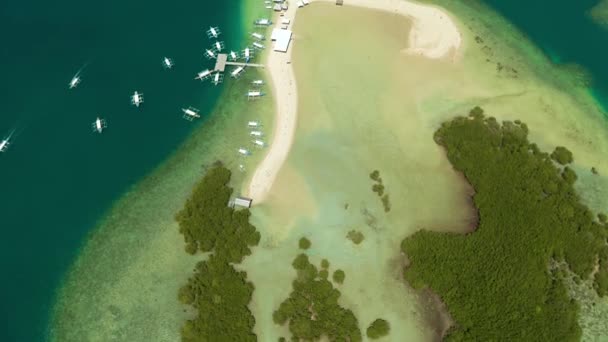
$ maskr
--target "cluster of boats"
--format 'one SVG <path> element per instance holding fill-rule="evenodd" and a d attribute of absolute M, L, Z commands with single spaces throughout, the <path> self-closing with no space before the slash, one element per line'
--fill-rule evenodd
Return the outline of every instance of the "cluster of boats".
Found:
<path fill-rule="evenodd" d="M 250 35 L 255 39 L 252 43 L 252 47 L 246 47 L 240 54 L 234 51 L 222 55 L 224 59 L 229 59 L 233 64 L 238 65 L 235 69 L 231 71 L 231 77 L 236 78 L 242 74 L 253 56 L 255 49 L 264 49 L 265 47 L 262 43 L 265 38 L 263 34 L 258 32 L 254 32 Z M 210 48 L 206 49 L 204 55 L 210 59 L 217 59 L 225 48 L 224 42 L 218 40 L 221 33 L 218 27 L 210 27 L 206 32 L 208 39 L 215 39 Z M 213 70 L 207 69 L 197 73 L 195 80 L 203 80 L 210 79 L 212 84 L 217 85 L 223 81 L 223 74 L 218 70 Z M 248 126 L 252 129 L 250 133 L 254 140 L 251 142 L 258 147 L 264 147 L 265 143 L 261 139 L 262 133 L 259 129 L 260 123 L 256 121 L 249 121 Z M 261 80 L 253 80 L 252 85 L 255 89 L 247 91 L 247 98 L 251 100 L 259 98 L 265 95 L 259 88 L 265 83 Z M 92 131 L 98 133 L 103 133 L 107 127 L 107 123 L 105 119 L 98 116 L 91 124 Z M 200 118 L 199 110 L 193 107 L 182 108 L 183 118 L 190 121 Z M 131 104 L 139 108 L 144 102 L 144 94 L 136 90 L 130 97 Z M 69 89 L 75 89 L 81 84 L 83 67 L 73 76 L 68 85 Z M 14 131 L 0 141 L 0 153 L 6 151 L 11 144 Z M 164 69 L 172 69 L 174 65 L 173 59 L 164 56 L 161 62 Z M 262 18 L 254 21 L 255 27 L 266 27 L 272 24 L 271 20 Z M 249 155 L 250 151 L 244 148 L 239 148 L 238 152 L 243 155 Z M 245 63 L 235 63 L 242 59 Z"/>

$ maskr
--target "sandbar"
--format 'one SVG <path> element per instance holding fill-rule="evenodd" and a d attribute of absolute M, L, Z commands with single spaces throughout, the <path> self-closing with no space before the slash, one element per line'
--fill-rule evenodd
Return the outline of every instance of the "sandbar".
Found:
<path fill-rule="evenodd" d="M 294 41 L 287 53 L 281 53 L 271 52 L 268 56 L 267 65 L 276 101 L 276 118 L 273 137 L 270 147 L 265 157 L 254 172 L 248 187 L 248 196 L 254 199 L 254 204 L 259 204 L 265 200 L 280 169 L 288 156 L 294 137 L 296 127 L 298 99 L 296 82 L 294 73 L 291 63 L 291 53 Z M 462 41 L 462 36 L 456 25 L 450 16 L 441 9 L 433 6 L 419 4 L 404 0 L 347 0 L 345 4 L 399 14 L 411 19 L 412 27 L 409 36 L 409 45 L 405 52 L 433 59 L 443 58 L 455 52 L 460 48 Z M 291 6 L 284 16 L 289 19 L 293 28 L 297 6 Z M 333 0 L 312 0 L 316 1 L 333 2 Z"/>

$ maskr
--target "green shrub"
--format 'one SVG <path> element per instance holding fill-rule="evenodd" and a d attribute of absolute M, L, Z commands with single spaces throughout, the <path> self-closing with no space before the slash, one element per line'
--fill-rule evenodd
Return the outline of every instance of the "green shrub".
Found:
<path fill-rule="evenodd" d="M 322 259 L 321 263 L 321 267 L 325 269 L 329 268 L 330 264 L 328 260 L 326 259 Z"/>
<path fill-rule="evenodd" d="M 341 284 L 344 282 L 345 278 L 345 273 L 343 270 L 337 269 L 339 270 L 334 271 L 333 276 L 332 276 L 335 283 Z"/>
<path fill-rule="evenodd" d="M 364 234 L 359 231 L 352 230 L 347 233 L 347 238 L 357 245 L 361 243 L 364 239 Z"/>
<path fill-rule="evenodd" d="M 374 170 L 370 175 L 370 178 L 375 181 L 379 181 L 380 179 L 380 174 L 378 170 Z"/>
<path fill-rule="evenodd" d="M 371 339 L 377 339 L 381 337 L 383 337 L 389 334 L 390 329 L 390 325 L 389 324 L 386 320 L 380 319 L 376 319 L 375 321 L 370 324 L 366 331 L 367 336 Z"/>
<path fill-rule="evenodd" d="M 311 247 L 311 243 L 307 238 L 303 237 L 299 240 L 299 248 L 305 250 L 310 248 Z"/>
<path fill-rule="evenodd" d="M 293 268 L 294 268 L 297 270 L 301 270 L 303 269 L 309 264 L 308 257 L 306 254 L 302 253 L 295 258 L 292 264 Z"/>
<path fill-rule="evenodd" d="M 573 162 L 573 153 L 564 147 L 560 146 L 557 146 L 551 155 L 551 158 L 557 162 L 562 165 L 565 165 Z"/>
<path fill-rule="evenodd" d="M 375 184 L 373 185 L 372 186 L 372 191 L 378 194 L 378 196 L 382 196 L 384 193 L 384 185 L 380 184 Z"/>

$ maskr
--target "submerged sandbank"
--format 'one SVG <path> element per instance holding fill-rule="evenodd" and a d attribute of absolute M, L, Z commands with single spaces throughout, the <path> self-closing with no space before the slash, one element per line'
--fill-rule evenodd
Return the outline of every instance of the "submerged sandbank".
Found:
<path fill-rule="evenodd" d="M 298 100 L 297 87 L 291 61 L 292 47 L 298 43 L 294 41 L 288 53 L 269 52 L 267 66 L 273 85 L 276 102 L 276 118 L 273 141 L 265 158 L 258 167 L 249 184 L 248 195 L 255 199 L 256 204 L 263 203 L 274 182 L 279 171 L 286 159 L 292 144 L 296 128 Z M 391 13 L 402 15 L 412 20 L 412 27 L 409 31 L 407 53 L 424 56 L 433 59 L 443 58 L 451 54 L 454 59 L 462 41 L 460 32 L 450 16 L 439 8 L 418 4 L 404 0 L 349 0 L 346 5 L 380 10 Z M 293 27 L 296 17 L 296 6 L 291 6 L 285 14 L 285 18 L 289 18 Z M 313 0 L 323 2 L 334 2 L 329 0 Z"/>
<path fill-rule="evenodd" d="M 272 323 L 272 313 L 289 293 L 294 275 L 290 262 L 296 255 L 298 238 L 305 236 L 313 242 L 308 254 L 316 265 L 325 257 L 334 268 L 346 271 L 346 282 L 338 289 L 343 293 L 339 303 L 354 311 L 363 329 L 379 316 L 391 322 L 390 340 L 426 340 L 435 334 L 427 328 L 419 307 L 424 305 L 401 279 L 402 261 L 399 255 L 399 242 L 406 235 L 423 227 L 458 231 L 467 227 L 471 216 L 467 200 L 469 189 L 453 171 L 432 139 L 435 117 L 418 114 L 416 96 L 426 94 L 425 86 L 420 93 L 415 89 L 428 75 L 421 73 L 404 85 L 401 76 L 420 66 L 407 64 L 420 62 L 425 69 L 439 68 L 431 73 L 436 80 L 445 71 L 456 67 L 448 60 L 435 61 L 421 56 L 401 53 L 408 41 L 410 23 L 405 16 L 350 6 L 338 7 L 328 3 L 315 3 L 299 11 L 294 33 L 298 37 L 293 47 L 293 65 L 297 79 L 298 105 L 297 129 L 291 151 L 264 203 L 255 207 L 253 219 L 262 234 L 261 246 L 242 264 L 256 287 L 251 307 L 256 316 L 255 332 L 260 340 L 272 340 L 285 335 L 285 328 Z M 386 215 L 377 195 L 371 191 L 372 183 L 368 174 L 374 169 L 380 170 L 393 209 Z M 351 230 L 359 231 L 365 238 L 358 246 L 346 237 Z M 349 35 L 339 36 L 328 34 L 349 27 Z"/>
<path fill-rule="evenodd" d="M 575 153 L 577 167 L 587 171 L 581 178 L 591 178 L 590 166 L 605 169 L 608 137 L 604 120 L 594 102 L 566 71 L 557 69 L 533 46 L 505 22 L 481 22 L 476 18 L 493 15 L 470 7 L 455 13 L 466 28 L 462 33 L 466 46 L 460 58 L 435 60 L 401 52 L 406 47 L 409 36 L 408 21 L 401 15 L 322 3 L 299 10 L 294 32 L 297 38 L 293 47 L 293 58 L 299 98 L 297 124 L 293 145 L 285 165 L 279 172 L 265 202 L 254 209 L 254 222 L 262 231 L 262 246 L 242 265 L 256 285 L 252 306 L 256 319 L 256 332 L 259 338 L 271 340 L 285 335 L 285 329 L 272 323 L 272 312 L 287 295 L 294 274 L 288 261 L 295 257 L 298 238 L 305 236 L 313 242 L 310 253 L 317 262 L 324 258 L 345 271 L 347 280 L 342 288 L 341 303 L 354 311 L 363 328 L 379 315 L 400 325 L 391 332 L 391 338 L 397 340 L 423 340 L 438 337 L 428 326 L 422 305 L 435 306 L 419 300 L 401 279 L 403 267 L 398 245 L 402 238 L 420 229 L 462 231 L 469 228 L 471 214 L 468 199 L 470 189 L 454 171 L 433 139 L 433 134 L 440 124 L 456 115 L 466 114 L 473 105 L 480 104 L 500 120 L 524 120 L 543 149 L 550 150 L 557 145 L 565 145 Z M 377 196 L 372 193 L 368 173 L 374 169 L 380 170 L 392 203 L 392 211 L 385 215 Z M 599 201 L 586 195 L 598 207 L 606 207 L 600 195 L 608 192 L 607 178 L 602 172 L 594 178 L 594 188 Z M 355 245 L 345 237 L 353 229 L 363 232 L 365 238 L 361 245 Z M 347 27 L 349 35 L 334 35 Z"/>

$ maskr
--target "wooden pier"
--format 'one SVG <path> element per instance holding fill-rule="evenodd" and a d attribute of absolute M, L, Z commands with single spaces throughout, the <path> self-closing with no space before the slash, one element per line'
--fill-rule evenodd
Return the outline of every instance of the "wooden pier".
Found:
<path fill-rule="evenodd" d="M 263 68 L 265 66 L 262 64 L 247 63 L 235 62 L 231 62 L 227 61 L 228 55 L 226 54 L 218 54 L 218 55 L 215 66 L 214 71 L 220 72 L 224 72 L 226 65 L 242 66 L 247 67 L 259 67 Z"/>

